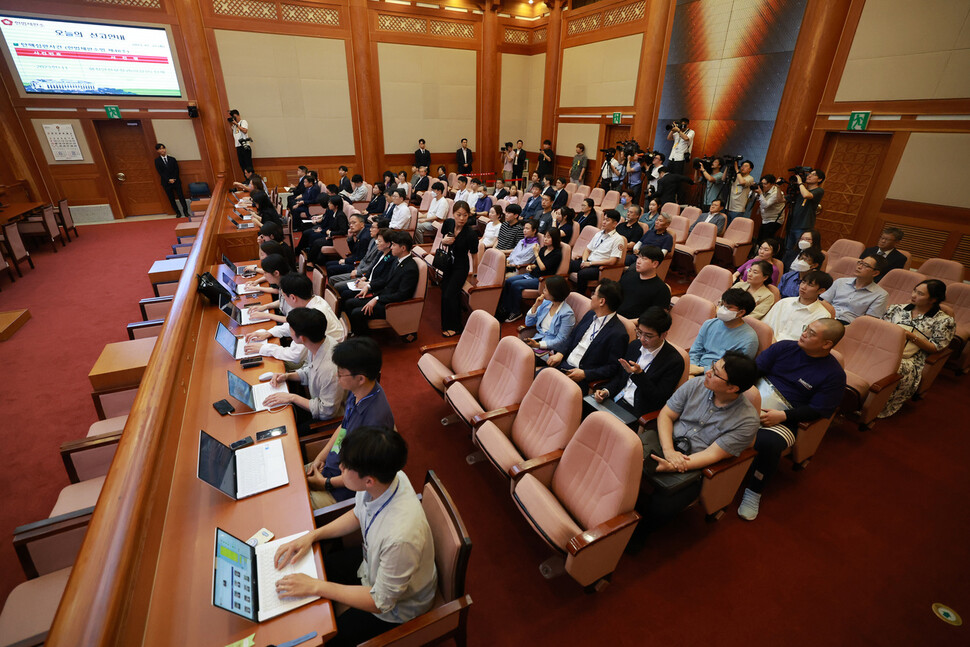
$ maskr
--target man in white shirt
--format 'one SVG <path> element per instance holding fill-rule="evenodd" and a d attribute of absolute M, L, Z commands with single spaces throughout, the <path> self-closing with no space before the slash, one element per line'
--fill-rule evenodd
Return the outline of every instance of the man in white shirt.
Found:
<path fill-rule="evenodd" d="M 798 290 L 798 296 L 785 298 L 777 302 L 764 317 L 762 321 L 774 330 L 773 341 L 798 340 L 808 325 L 815 320 L 834 317 L 834 309 L 830 311 L 824 302 L 819 299 L 820 294 L 832 286 L 833 280 L 827 273 L 810 269 L 801 279 Z"/>
<path fill-rule="evenodd" d="M 464 176 L 459 176 L 457 179 L 458 185 L 458 189 L 455 194 L 454 201 L 459 201 L 459 200 L 467 202 L 470 192 L 467 187 L 468 185 L 468 179 Z"/>
<path fill-rule="evenodd" d="M 424 234 L 436 234 L 436 231 L 448 217 L 449 207 L 447 200 L 444 196 L 444 183 L 437 181 L 430 186 L 434 196 L 432 200 L 427 213 L 422 216 L 419 214 L 419 222 L 415 234 L 416 244 L 424 244 Z"/>
<path fill-rule="evenodd" d="M 252 160 L 251 139 L 249 136 L 249 131 L 248 122 L 240 118 L 240 114 L 238 110 L 229 110 L 230 119 L 229 120 L 231 127 L 239 164 L 244 173 L 252 171 Z"/>
<path fill-rule="evenodd" d="M 601 267 L 608 267 L 621 263 L 626 240 L 615 231 L 621 217 L 615 209 L 608 209 L 603 212 L 601 229 L 588 244 L 581 258 L 573 258 L 570 263 L 569 272 L 577 272 L 576 290 L 584 295 L 589 282 L 598 279 Z"/>
<path fill-rule="evenodd" d="M 679 122 L 674 122 L 667 135 L 667 139 L 674 142 L 673 146 L 666 165 L 669 171 L 675 173 L 684 174 L 685 166 L 686 161 L 690 159 L 695 132 L 689 127 L 689 119 L 683 116 Z"/>
<path fill-rule="evenodd" d="M 391 194 L 393 206 L 391 209 L 390 229 L 396 229 L 400 230 L 408 228 L 411 216 L 409 207 L 406 201 L 406 191 L 403 189 L 395 189 Z"/>
<path fill-rule="evenodd" d="M 329 553 L 325 557 L 326 581 L 300 574 L 289 575 L 276 582 L 277 595 L 292 597 L 319 596 L 335 603 L 337 634 L 327 645 L 357 645 L 431 610 L 437 589 L 433 536 L 421 505 L 403 469 L 407 460 L 407 444 L 394 429 L 365 426 L 348 435 L 343 441 L 340 466 L 345 486 L 356 492 L 355 507 L 330 523 L 279 548 L 274 559 L 277 568 L 300 560 L 317 541 L 342 537 L 359 531 L 363 536 L 363 553 L 359 547 Z"/>
<path fill-rule="evenodd" d="M 312 281 L 305 275 L 290 273 L 280 278 L 280 299 L 287 304 L 290 310 L 297 308 L 311 308 L 324 313 L 327 317 L 327 336 L 335 345 L 344 339 L 344 331 L 338 318 L 329 305 L 321 296 L 312 294 Z M 247 335 L 246 354 L 251 355 L 257 354 L 282 360 L 287 370 L 294 370 L 304 362 L 307 348 L 295 342 L 285 347 L 281 345 L 269 343 L 265 340 L 272 338 L 292 337 L 292 332 L 288 323 L 283 323 L 269 329 L 256 331 Z"/>
<path fill-rule="evenodd" d="M 351 178 L 352 190 L 350 191 L 341 191 L 340 195 L 344 196 L 352 203 L 359 202 L 363 202 L 367 200 L 367 188 L 364 184 L 363 178 L 360 174 L 356 174 Z"/>

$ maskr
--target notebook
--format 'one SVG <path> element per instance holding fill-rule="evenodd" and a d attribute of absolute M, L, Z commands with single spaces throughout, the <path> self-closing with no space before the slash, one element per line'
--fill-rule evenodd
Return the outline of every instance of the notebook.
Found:
<path fill-rule="evenodd" d="M 224 253 L 222 256 L 222 264 L 226 266 L 226 268 L 236 276 L 249 277 L 255 275 L 254 271 L 247 269 L 247 266 L 236 266 Z"/>
<path fill-rule="evenodd" d="M 765 378 L 761 378 L 755 383 L 761 396 L 761 410 L 771 410 L 786 411 L 792 408 L 786 398 Z"/>
<path fill-rule="evenodd" d="M 219 274 L 219 281 L 230 293 L 239 295 L 240 296 L 255 296 L 259 294 L 259 291 L 246 288 L 244 283 L 237 284 L 234 279 L 234 275 L 229 273 L 228 271 L 221 271 Z"/>
<path fill-rule="evenodd" d="M 204 431 L 200 431 L 197 477 L 234 500 L 244 498 L 289 484 L 281 438 L 235 450 L 219 441 Z"/>
<path fill-rule="evenodd" d="M 279 547 L 303 535 L 306 531 L 261 544 L 255 548 L 218 527 L 216 531 L 213 571 L 213 605 L 254 622 L 262 622 L 319 599 L 315 596 L 299 598 L 279 597 L 274 586 L 278 580 L 289 574 L 302 573 L 314 578 L 319 577 L 311 550 L 298 563 L 277 569 L 274 563 L 275 552 Z"/>
<path fill-rule="evenodd" d="M 222 322 L 218 322 L 215 339 L 220 346 L 235 359 L 239 360 L 251 356 L 258 356 L 258 353 L 250 355 L 245 352 L 246 341 L 244 337 L 236 337 Z"/>
<path fill-rule="evenodd" d="M 251 312 L 249 308 L 241 309 L 236 306 L 230 301 L 223 300 L 220 296 L 220 309 L 236 323 L 243 326 L 261 322 L 269 321 L 268 315 L 264 312 Z"/>
<path fill-rule="evenodd" d="M 609 413 L 616 417 L 625 425 L 630 425 L 638 420 L 633 414 L 618 404 L 611 398 L 607 398 L 601 403 L 596 401 L 595 396 L 589 395 L 582 399 L 588 406 L 597 411 L 604 411 Z"/>
<path fill-rule="evenodd" d="M 269 409 L 262 404 L 266 397 L 274 393 L 284 393 L 288 392 L 285 381 L 281 386 L 272 386 L 271 382 L 260 383 L 255 385 L 251 385 L 231 371 L 227 371 L 229 395 L 253 411 L 265 411 Z"/>

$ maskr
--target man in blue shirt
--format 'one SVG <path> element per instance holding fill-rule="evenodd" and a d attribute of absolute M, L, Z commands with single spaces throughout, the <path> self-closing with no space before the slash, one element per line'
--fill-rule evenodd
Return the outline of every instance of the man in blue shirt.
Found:
<path fill-rule="evenodd" d="M 723 293 L 721 299 L 717 305 L 716 317 L 703 323 L 689 351 L 691 376 L 701 375 L 716 361 L 720 359 L 729 350 L 739 351 L 751 358 L 757 354 L 759 343 L 757 334 L 752 327 L 743 321 L 743 317 L 753 311 L 756 305 L 753 297 L 745 290 L 738 288 L 731 288 Z"/>
<path fill-rule="evenodd" d="M 344 416 L 339 429 L 332 435 L 328 443 L 312 462 L 305 465 L 313 508 L 318 509 L 352 497 L 354 493 L 345 486 L 339 465 L 342 445 L 346 436 L 363 427 L 394 428 L 394 419 L 384 391 L 377 381 L 382 367 L 382 355 L 378 344 L 370 337 L 361 336 L 351 338 L 337 345 L 333 350 L 332 361 L 337 367 L 338 386 L 348 392 Z"/>
<path fill-rule="evenodd" d="M 793 445 L 801 422 L 810 422 L 831 416 L 842 400 L 846 383 L 845 371 L 830 351 L 844 336 L 845 326 L 836 319 L 818 319 L 807 326 L 798 341 L 783 341 L 775 343 L 759 355 L 756 361 L 761 375 L 758 386 L 762 394 L 761 424 L 754 447 L 757 452 L 738 513 L 741 518 L 751 521 L 757 517 L 764 487 L 775 472 L 784 450 Z"/>

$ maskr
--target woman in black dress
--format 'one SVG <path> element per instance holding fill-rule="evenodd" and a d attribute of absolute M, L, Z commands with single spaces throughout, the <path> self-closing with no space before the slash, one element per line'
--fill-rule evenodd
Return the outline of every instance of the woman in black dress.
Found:
<path fill-rule="evenodd" d="M 455 201 L 453 208 L 453 217 L 444 221 L 441 231 L 442 237 L 441 246 L 451 251 L 454 259 L 450 268 L 443 272 L 441 283 L 441 325 L 444 337 L 451 337 L 460 333 L 463 327 L 461 309 L 461 290 L 470 272 L 469 253 L 478 253 L 478 232 L 469 221 L 471 210 L 466 201 Z"/>

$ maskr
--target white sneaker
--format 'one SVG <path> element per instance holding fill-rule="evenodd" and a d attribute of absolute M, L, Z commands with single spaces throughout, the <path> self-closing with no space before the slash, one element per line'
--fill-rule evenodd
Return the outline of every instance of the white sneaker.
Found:
<path fill-rule="evenodd" d="M 761 495 L 750 490 L 746 489 L 743 495 L 742 501 L 738 509 L 738 516 L 747 521 L 752 521 L 756 519 L 759 512 Z"/>

